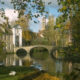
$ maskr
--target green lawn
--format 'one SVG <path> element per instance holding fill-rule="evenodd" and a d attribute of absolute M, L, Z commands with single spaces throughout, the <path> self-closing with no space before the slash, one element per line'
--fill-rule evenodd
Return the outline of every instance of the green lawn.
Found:
<path fill-rule="evenodd" d="M 19 80 L 22 75 L 27 74 L 25 75 L 38 71 L 36 69 L 29 67 L 22 67 L 16 66 L 18 67 L 0 67 L 0 80 Z M 9 76 L 9 72 L 11 71 L 16 71 L 17 74 L 14 76 Z"/>
<path fill-rule="evenodd" d="M 19 75 L 14 76 L 4 75 L 0 75 L 0 80 L 18 80 L 19 76 Z"/>

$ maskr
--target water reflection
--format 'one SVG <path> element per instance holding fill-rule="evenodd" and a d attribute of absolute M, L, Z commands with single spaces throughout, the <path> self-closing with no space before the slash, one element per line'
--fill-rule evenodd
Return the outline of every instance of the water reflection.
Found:
<path fill-rule="evenodd" d="M 5 66 L 10 66 L 14 64 L 14 55 L 12 54 L 7 54 L 5 59 L 4 60 Z"/>
<path fill-rule="evenodd" d="M 56 72 L 57 72 L 61 73 L 62 71 L 62 61 L 60 60 L 56 60 L 55 65 L 56 63 L 55 67 L 56 65 Z"/>
<path fill-rule="evenodd" d="M 31 58 L 30 62 L 31 60 L 33 63 L 31 65 L 35 63 L 37 63 L 41 65 L 43 70 L 45 70 L 52 74 L 56 73 L 57 72 L 62 72 L 62 62 L 58 60 L 53 60 L 51 56 L 49 55 L 46 59 L 42 60 L 43 59 L 39 59 Z M 29 56 L 26 56 L 27 59 L 24 58 L 22 59 L 15 56 L 17 55 L 13 54 L 7 54 L 5 59 L 4 60 L 5 66 L 22 66 L 24 61 L 27 62 L 28 58 L 27 57 Z"/>
<path fill-rule="evenodd" d="M 45 70 L 50 73 L 53 74 L 55 73 L 55 62 L 50 56 L 50 54 L 47 59 L 43 60 L 36 59 L 32 59 L 34 60 L 32 61 L 42 65 L 43 70 Z"/>
<path fill-rule="evenodd" d="M 57 75 L 59 73 L 59 74 L 65 74 L 65 73 L 68 74 L 71 73 L 74 68 L 74 67 L 79 67 L 80 68 L 80 65 L 76 66 L 77 65 L 77 63 L 67 62 L 61 60 L 58 60 L 57 59 L 56 60 L 51 57 L 51 55 L 48 55 L 48 57 L 46 59 L 43 60 L 43 59 L 37 59 L 37 58 L 35 59 L 35 58 L 32 58 L 29 56 L 29 54 L 25 58 L 22 59 L 18 57 L 15 54 L 7 54 L 5 59 L 3 60 L 5 64 L 5 66 L 21 66 L 24 65 L 24 62 L 26 62 L 27 63 L 27 61 L 30 61 L 30 63 L 28 63 L 30 67 L 31 65 L 34 65 L 34 63 L 37 63 L 37 66 L 36 65 L 34 67 L 45 70 L 49 73 L 53 75 Z M 28 59 L 30 59 L 28 60 Z M 80 64 L 78 63 L 78 64 Z M 39 66 L 39 65 L 41 65 Z M 29 58 L 28 57 L 29 57 Z M 62 79 L 61 80 L 62 80 Z"/>

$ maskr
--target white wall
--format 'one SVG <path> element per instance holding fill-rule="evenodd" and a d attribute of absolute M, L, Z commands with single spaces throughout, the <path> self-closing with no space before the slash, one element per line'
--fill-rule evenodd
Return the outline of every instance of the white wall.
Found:
<path fill-rule="evenodd" d="M 17 27 L 13 27 L 12 29 L 13 35 L 13 43 L 15 48 L 16 46 L 16 41 L 15 43 L 16 37 L 17 36 L 19 36 L 19 47 L 22 46 L 22 28 L 18 25 Z"/>

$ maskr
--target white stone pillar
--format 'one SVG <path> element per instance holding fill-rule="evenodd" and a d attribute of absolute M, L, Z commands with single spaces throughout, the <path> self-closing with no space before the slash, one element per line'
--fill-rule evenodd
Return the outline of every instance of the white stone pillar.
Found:
<path fill-rule="evenodd" d="M 15 56 L 14 54 L 13 66 L 17 65 L 16 64 L 16 61 Z"/>
<path fill-rule="evenodd" d="M 21 48 L 22 44 L 22 29 L 20 29 L 19 34 L 19 45 Z"/>
<path fill-rule="evenodd" d="M 22 66 L 22 60 L 23 59 L 19 58 L 19 66 Z"/>
<path fill-rule="evenodd" d="M 16 33 L 15 32 L 15 28 L 12 29 L 13 35 L 13 44 L 15 48 L 15 37 Z"/>

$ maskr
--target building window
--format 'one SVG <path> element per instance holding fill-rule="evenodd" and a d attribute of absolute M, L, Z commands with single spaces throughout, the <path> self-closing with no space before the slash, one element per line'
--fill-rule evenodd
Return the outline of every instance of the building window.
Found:
<path fill-rule="evenodd" d="M 19 47 L 19 36 L 16 36 L 15 40 L 16 46 L 17 47 Z"/>

